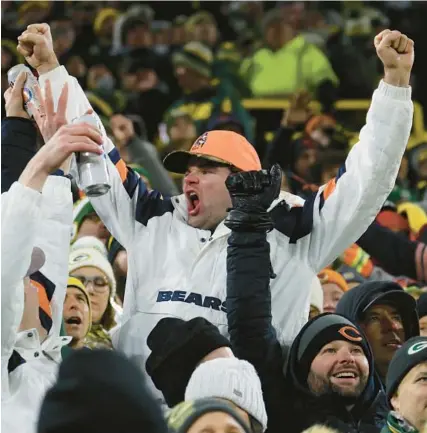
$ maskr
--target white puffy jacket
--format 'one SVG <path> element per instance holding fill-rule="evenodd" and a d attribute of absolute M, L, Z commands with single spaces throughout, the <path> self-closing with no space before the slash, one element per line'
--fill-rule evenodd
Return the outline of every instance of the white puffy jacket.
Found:
<path fill-rule="evenodd" d="M 35 433 L 40 405 L 46 391 L 55 381 L 58 365 L 61 360 L 61 347 L 69 343 L 71 337 L 59 337 L 68 272 L 68 256 L 72 225 L 72 197 L 69 179 L 50 175 L 43 189 L 42 194 L 17 182 L 13 184 L 8 192 L 1 195 L 1 247 L 2 251 L 1 286 L 1 371 L 2 375 L 1 430 L 5 432 Z M 46 339 L 41 343 L 36 328 L 18 332 L 24 309 L 24 291 L 23 280 L 30 263 L 33 246 L 37 246 L 45 252 L 46 261 L 40 272 L 46 280 L 51 294 L 52 326 Z"/>
<path fill-rule="evenodd" d="M 144 366 L 147 354 L 146 337 L 160 319 L 167 316 L 189 319 L 201 316 L 217 325 L 223 333 L 227 335 L 227 322 L 225 306 L 226 292 L 226 258 L 228 230 L 222 222 L 211 236 L 211 231 L 193 228 L 186 223 L 187 215 L 185 199 L 182 195 L 168 199 L 155 192 L 149 192 L 137 175 L 128 169 L 110 140 L 106 138 L 105 145 L 112 187 L 109 193 L 91 201 L 94 207 L 111 233 L 128 251 L 128 273 L 122 324 L 114 339 L 115 345 Z M 411 129 L 413 112 L 410 88 L 398 88 L 381 82 L 373 97 L 366 124 L 360 132 L 360 141 L 354 146 L 338 176 L 305 201 L 300 198 L 284 192 L 274 204 L 272 212 L 277 228 L 268 234 L 271 251 L 271 261 L 276 277 L 271 283 L 273 323 L 281 343 L 290 343 L 307 320 L 309 311 L 311 282 L 315 275 L 361 236 L 373 220 L 393 187 Z M 90 105 L 78 83 L 62 66 L 41 77 L 41 85 L 49 77 L 57 100 L 65 81 L 69 82 L 71 97 L 67 114 L 70 119 L 82 115 Z"/>

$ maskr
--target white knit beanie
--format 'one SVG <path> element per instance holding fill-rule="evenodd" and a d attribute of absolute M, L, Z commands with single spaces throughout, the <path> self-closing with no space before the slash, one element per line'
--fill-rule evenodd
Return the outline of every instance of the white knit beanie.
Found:
<path fill-rule="evenodd" d="M 267 429 L 267 415 L 262 392 L 260 380 L 254 367 L 249 362 L 235 358 L 218 358 L 202 363 L 193 373 L 186 388 L 185 397 L 185 401 L 211 397 L 227 399 L 246 412 L 250 415 L 262 425 L 263 431 Z"/>
<path fill-rule="evenodd" d="M 96 249 L 100 252 L 106 257 L 108 257 L 108 253 L 107 249 L 102 241 L 94 236 L 85 236 L 78 239 L 72 244 L 70 248 L 70 252 L 72 252 L 78 249 L 87 248 L 92 248 Z"/>
<path fill-rule="evenodd" d="M 319 278 L 316 276 L 314 276 L 311 286 L 310 301 L 310 305 L 315 307 L 318 309 L 319 313 L 323 313 L 323 291 Z"/>
<path fill-rule="evenodd" d="M 106 276 L 111 288 L 111 293 L 110 297 L 114 298 L 116 291 L 116 282 L 113 271 L 112 267 L 105 255 L 100 252 L 97 248 L 78 248 L 72 250 L 69 256 L 69 274 L 71 274 L 78 269 L 85 267 L 93 267 L 98 269 L 102 271 Z"/>

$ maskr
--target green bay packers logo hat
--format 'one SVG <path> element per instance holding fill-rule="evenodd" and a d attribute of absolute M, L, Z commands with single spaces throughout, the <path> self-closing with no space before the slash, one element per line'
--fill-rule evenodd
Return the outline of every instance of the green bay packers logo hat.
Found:
<path fill-rule="evenodd" d="M 388 400 L 390 400 L 397 390 L 401 382 L 409 371 L 420 363 L 427 362 L 427 337 L 418 336 L 408 339 L 395 354 L 390 363 L 386 380 L 386 392 Z"/>

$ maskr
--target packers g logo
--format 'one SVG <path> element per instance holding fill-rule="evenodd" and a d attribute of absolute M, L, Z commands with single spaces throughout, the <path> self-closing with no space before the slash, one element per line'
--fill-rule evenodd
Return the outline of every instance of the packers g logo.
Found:
<path fill-rule="evenodd" d="M 426 348 L 427 348 L 427 341 L 425 342 L 419 342 L 412 345 L 408 350 L 408 354 L 411 355 L 415 354 Z"/>
<path fill-rule="evenodd" d="M 339 334 L 340 334 L 345 338 L 350 341 L 357 342 L 359 342 L 363 339 L 359 331 L 355 328 L 351 326 L 344 326 L 338 330 Z"/>

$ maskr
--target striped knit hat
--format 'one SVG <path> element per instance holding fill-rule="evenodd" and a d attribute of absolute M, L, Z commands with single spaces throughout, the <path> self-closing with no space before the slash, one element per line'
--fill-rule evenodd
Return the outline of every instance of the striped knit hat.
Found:
<path fill-rule="evenodd" d="M 206 46 L 199 42 L 194 41 L 186 44 L 181 50 L 176 52 L 173 56 L 173 62 L 174 66 L 184 66 L 197 72 L 201 75 L 207 78 L 211 78 L 213 61 L 213 52 Z"/>

